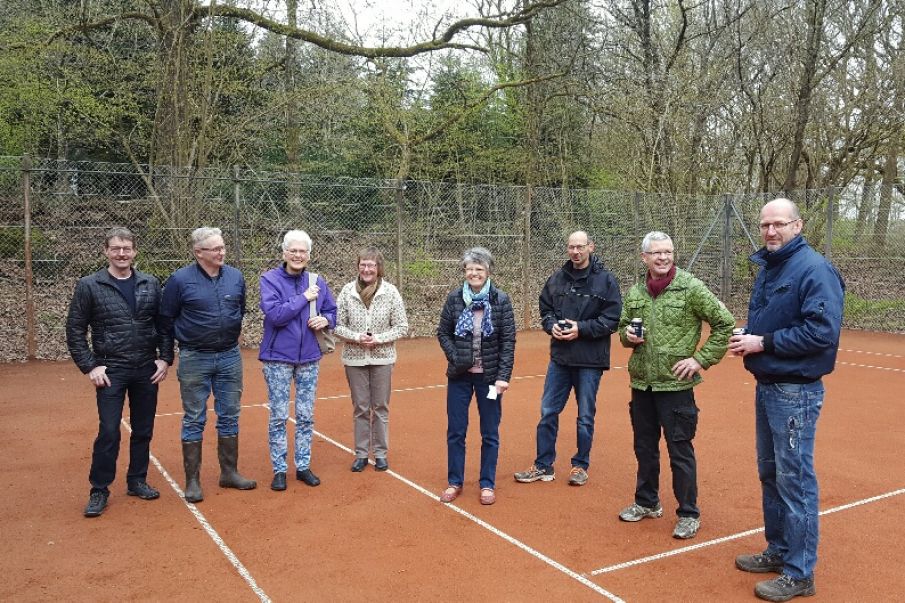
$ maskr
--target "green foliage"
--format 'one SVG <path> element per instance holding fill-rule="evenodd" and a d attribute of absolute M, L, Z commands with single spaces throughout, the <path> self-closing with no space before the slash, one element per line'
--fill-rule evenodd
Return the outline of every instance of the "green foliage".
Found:
<path fill-rule="evenodd" d="M 24 259 L 25 237 L 25 232 L 24 228 L 18 227 L 5 227 L 0 229 L 0 259 L 15 259 L 20 260 Z M 31 233 L 32 257 L 36 259 L 42 259 L 46 257 L 51 246 L 50 242 L 42 231 L 36 228 L 32 228 Z"/>
<path fill-rule="evenodd" d="M 408 277 L 427 280 L 434 279 L 440 275 L 440 269 L 436 262 L 429 259 L 418 259 L 413 261 L 404 263 L 403 268 L 404 274 Z"/>
<path fill-rule="evenodd" d="M 883 300 L 874 300 L 866 299 L 852 293 L 845 293 L 844 320 L 846 324 L 860 325 L 866 328 L 885 328 L 883 316 L 892 315 L 900 316 L 905 315 L 905 299 Z"/>

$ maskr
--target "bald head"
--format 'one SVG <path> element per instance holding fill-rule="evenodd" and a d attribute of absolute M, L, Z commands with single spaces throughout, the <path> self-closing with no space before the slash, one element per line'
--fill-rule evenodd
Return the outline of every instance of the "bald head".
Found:
<path fill-rule="evenodd" d="M 568 254 L 574 268 L 579 270 L 585 268 L 589 265 L 590 256 L 594 250 L 594 244 L 586 231 L 575 231 L 569 235 L 567 246 Z"/>
<path fill-rule="evenodd" d="M 802 231 L 802 222 L 797 205 L 789 199 L 783 198 L 777 198 L 764 205 L 760 213 L 760 230 L 765 246 L 769 252 L 777 251 L 794 239 Z"/>

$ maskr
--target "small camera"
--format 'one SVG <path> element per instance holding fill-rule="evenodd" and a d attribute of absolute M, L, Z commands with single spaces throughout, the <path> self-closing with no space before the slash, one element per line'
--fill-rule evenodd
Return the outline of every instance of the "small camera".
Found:
<path fill-rule="evenodd" d="M 565 320 L 561 319 L 557 321 L 557 324 L 562 331 L 566 331 L 570 329 L 572 324 Z"/>

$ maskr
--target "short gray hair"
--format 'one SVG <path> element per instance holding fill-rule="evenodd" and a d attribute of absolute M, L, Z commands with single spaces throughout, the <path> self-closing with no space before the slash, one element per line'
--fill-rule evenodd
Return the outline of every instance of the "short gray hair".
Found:
<path fill-rule="evenodd" d="M 657 241 L 668 241 L 672 243 L 671 237 L 666 233 L 659 231 L 652 231 L 647 233 L 643 239 L 641 245 L 641 252 L 649 252 L 652 242 Z"/>
<path fill-rule="evenodd" d="M 117 226 L 107 231 L 105 235 L 104 248 L 108 248 L 110 243 L 113 238 L 118 238 L 122 240 L 131 242 L 134 248 L 136 247 L 135 236 L 132 231 L 125 227 Z"/>
<path fill-rule="evenodd" d="M 212 227 L 199 227 L 192 232 L 191 237 L 193 247 L 200 247 L 201 243 L 210 238 L 217 236 L 222 237 L 222 233 L 221 229 Z"/>
<path fill-rule="evenodd" d="M 478 246 L 466 250 L 463 254 L 461 261 L 461 267 L 464 269 L 469 264 L 478 264 L 485 268 L 489 274 L 492 272 L 494 264 L 494 260 L 491 252 L 486 248 Z"/>
<path fill-rule="evenodd" d="M 281 246 L 283 251 L 288 250 L 292 242 L 300 242 L 306 244 L 309 252 L 309 254 L 312 250 L 312 241 L 309 235 L 305 231 L 296 229 L 294 230 L 290 230 L 285 233 Z"/>

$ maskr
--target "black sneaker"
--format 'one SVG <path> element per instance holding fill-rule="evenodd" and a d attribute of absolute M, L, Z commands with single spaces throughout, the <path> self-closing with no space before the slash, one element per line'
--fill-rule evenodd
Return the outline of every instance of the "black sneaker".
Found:
<path fill-rule="evenodd" d="M 783 573 L 777 578 L 772 580 L 762 581 L 755 586 L 755 594 L 758 598 L 774 602 L 782 602 L 787 601 L 797 596 L 813 596 L 816 592 L 813 578 L 796 579 Z"/>
<path fill-rule="evenodd" d="M 784 565 L 782 556 L 765 554 L 741 555 L 736 557 L 735 563 L 737 568 L 743 571 L 754 573 L 782 573 Z"/>
<path fill-rule="evenodd" d="M 136 496 L 144 500 L 151 500 L 159 498 L 160 494 L 158 490 L 152 487 L 144 481 L 131 483 L 127 487 L 127 495 L 132 496 Z"/>
<path fill-rule="evenodd" d="M 97 517 L 101 515 L 106 507 L 109 495 L 109 491 L 99 490 L 92 490 L 90 493 L 89 501 L 84 511 L 84 517 Z"/>
<path fill-rule="evenodd" d="M 388 462 L 387 462 L 386 458 L 380 457 L 382 458 L 375 458 L 375 470 L 379 472 L 383 471 L 387 471 L 389 468 Z"/>

